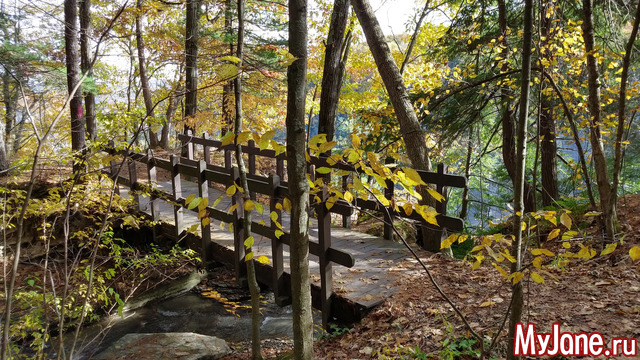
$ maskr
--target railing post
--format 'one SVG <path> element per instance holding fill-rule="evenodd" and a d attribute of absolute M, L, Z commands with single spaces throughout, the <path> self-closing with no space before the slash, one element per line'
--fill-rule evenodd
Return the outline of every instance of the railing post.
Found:
<path fill-rule="evenodd" d="M 446 197 L 447 187 L 441 183 L 440 183 L 436 185 L 436 191 L 440 194 L 446 198 L 442 201 L 436 203 L 436 211 L 442 215 L 446 215 L 447 199 Z M 446 173 L 447 169 L 445 165 L 441 163 L 439 163 L 437 167 L 437 174 L 442 175 Z"/>
<path fill-rule="evenodd" d="M 276 304 L 280 306 L 284 306 L 290 303 L 290 292 L 286 287 L 284 282 L 283 245 L 277 237 L 271 238 L 272 252 L 272 264 L 273 270 L 272 287 Z M 280 225 L 279 227 L 271 216 L 270 226 L 273 231 L 279 230 L 282 231 L 282 211 L 276 208 L 279 198 L 278 187 L 280 184 L 280 176 L 273 174 L 269 175 L 270 201 L 269 205 L 272 213 L 276 214 L 277 221 Z"/>
<path fill-rule="evenodd" d="M 316 213 L 318 225 L 318 239 L 320 247 L 319 260 L 319 264 L 321 288 L 321 306 L 323 326 L 325 330 L 329 331 L 329 321 L 331 316 L 332 274 L 333 276 L 332 265 L 328 258 L 327 253 L 331 245 L 331 218 L 330 213 L 326 207 L 326 201 L 328 197 L 326 184 L 323 188 L 321 195 L 322 202 L 316 208 Z"/>
<path fill-rule="evenodd" d="M 176 202 L 178 202 L 182 196 L 181 179 L 178 167 L 178 165 L 180 162 L 180 157 L 176 155 L 171 155 L 170 159 L 171 163 L 172 184 L 172 188 L 173 196 Z M 181 205 L 178 204 L 174 205 L 175 235 L 177 240 L 179 240 L 182 231 L 183 225 L 183 210 Z"/>
<path fill-rule="evenodd" d="M 187 144 L 187 156 L 189 160 L 193 160 L 194 158 L 194 143 L 190 140 Z M 188 136 L 194 137 L 194 134 L 192 130 L 188 130 L 187 132 Z"/>
<path fill-rule="evenodd" d="M 383 212 L 384 218 L 384 224 L 383 235 L 384 239 L 389 240 L 393 240 L 393 227 L 394 217 L 388 214 L 393 211 L 393 207 L 391 205 L 387 207 L 388 210 Z M 385 180 L 384 196 L 391 204 L 394 196 L 394 188 L 395 184 L 390 180 Z M 394 161 L 392 158 L 387 158 L 385 162 L 388 164 Z"/>
<path fill-rule="evenodd" d="M 277 157 L 276 160 L 276 176 L 277 174 L 280 178 L 280 180 L 284 179 L 285 172 L 284 169 L 284 159 Z"/>
<path fill-rule="evenodd" d="M 233 167 L 232 164 L 232 155 L 230 150 L 226 149 L 223 150 L 224 156 L 224 165 L 225 169 L 229 170 Z"/>
<path fill-rule="evenodd" d="M 238 189 L 232 197 L 232 206 L 238 204 L 233 213 L 233 223 L 232 221 L 234 240 L 234 264 L 236 272 L 236 278 L 238 283 L 242 284 L 246 278 L 245 253 L 244 241 L 248 235 L 244 233 L 243 216 L 244 211 L 243 207 L 242 194 Z M 239 168 L 235 167 L 230 168 L 231 182 L 228 186 L 231 186 L 235 184 L 240 184 Z"/>
<path fill-rule="evenodd" d="M 157 172 L 156 168 L 155 159 L 151 150 L 147 150 L 147 165 L 148 181 L 150 196 L 150 208 L 152 220 L 153 222 L 157 222 L 160 217 L 160 206 L 159 199 L 155 196 L 154 192 L 155 188 L 155 184 L 157 184 Z M 154 223 L 153 232 L 153 237 L 154 241 L 157 239 L 156 228 Z"/>
<path fill-rule="evenodd" d="M 205 145 L 203 145 L 203 151 L 204 161 L 208 164 L 212 163 L 211 162 L 210 155 L 210 146 L 205 143 Z M 203 138 L 205 141 L 210 139 L 208 133 L 204 132 L 203 134 Z"/>
<path fill-rule="evenodd" d="M 134 160 L 129 158 L 128 161 L 128 165 L 130 184 L 129 194 L 134 203 L 135 203 L 134 208 L 136 211 L 140 211 L 140 200 L 137 187 L 138 187 L 138 183 L 136 167 L 136 163 Z"/>
<path fill-rule="evenodd" d="M 201 255 L 203 262 L 207 262 L 211 260 L 211 233 L 210 224 L 202 225 L 202 219 L 200 219 L 201 223 L 201 237 L 202 241 L 201 246 Z M 205 177 L 205 171 L 207 168 L 207 164 L 204 160 L 200 160 L 197 165 L 198 171 L 198 189 L 199 197 L 208 199 L 209 196 L 208 191 L 208 182 Z M 207 214 L 206 216 L 208 217 L 208 210 L 206 208 L 202 210 Z"/>

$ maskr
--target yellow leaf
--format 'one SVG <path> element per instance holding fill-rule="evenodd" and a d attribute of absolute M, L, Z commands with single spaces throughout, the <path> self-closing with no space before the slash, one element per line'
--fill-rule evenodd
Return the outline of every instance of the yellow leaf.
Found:
<path fill-rule="evenodd" d="M 331 173 L 332 169 L 327 167 L 320 167 L 316 169 L 316 172 L 320 174 L 327 174 Z"/>
<path fill-rule="evenodd" d="M 235 138 L 234 134 L 233 132 L 229 132 L 223 136 L 221 146 L 224 146 L 232 144 Z"/>
<path fill-rule="evenodd" d="M 600 255 L 603 256 L 611 253 L 616 249 L 617 245 L 617 243 L 611 243 L 613 244 L 608 244 L 602 251 Z"/>
<path fill-rule="evenodd" d="M 260 263 L 265 264 L 269 264 L 270 262 L 269 258 L 266 256 L 262 255 L 255 259 Z"/>
<path fill-rule="evenodd" d="M 254 238 L 255 237 L 251 236 L 244 241 L 244 245 L 247 249 L 252 247 L 254 244 Z"/>
<path fill-rule="evenodd" d="M 562 240 L 566 240 L 573 239 L 578 233 L 575 231 L 568 231 L 564 233 L 562 237 Z"/>
<path fill-rule="evenodd" d="M 235 204 L 231 206 L 229 210 L 229 212 L 233 213 L 239 206 L 239 204 Z"/>
<path fill-rule="evenodd" d="M 291 203 L 289 199 L 288 198 L 284 198 L 283 201 L 283 207 L 285 211 L 290 212 L 291 212 Z"/>
<path fill-rule="evenodd" d="M 201 220 L 202 226 L 206 226 L 205 227 L 209 225 L 210 223 L 210 218 L 208 217 L 206 217 Z"/>
<path fill-rule="evenodd" d="M 217 67 L 216 74 L 219 79 L 224 80 L 230 80 L 234 78 L 238 75 L 239 71 L 238 67 L 236 65 L 225 63 L 227 64 L 222 64 Z"/>
<path fill-rule="evenodd" d="M 259 214 L 263 214 L 264 210 L 264 206 L 260 203 L 258 202 L 254 202 L 254 205 L 256 209 Z"/>
<path fill-rule="evenodd" d="M 252 252 L 245 254 L 245 261 L 249 261 L 253 259 L 254 255 L 254 253 Z"/>
<path fill-rule="evenodd" d="M 318 134 L 314 136 L 309 140 L 309 145 L 312 146 L 318 146 L 318 144 L 326 142 L 326 134 Z"/>
<path fill-rule="evenodd" d="M 544 259 L 540 256 L 538 256 L 533 259 L 532 263 L 535 268 L 540 269 L 542 265 L 542 260 Z"/>
<path fill-rule="evenodd" d="M 410 216 L 413 211 L 413 205 L 410 203 L 406 203 L 403 207 L 404 210 L 406 215 L 409 216 Z"/>
<path fill-rule="evenodd" d="M 549 234 L 547 238 L 547 240 L 551 240 L 557 237 L 560 233 L 560 229 L 556 228 L 557 229 L 553 229 Z"/>
<path fill-rule="evenodd" d="M 251 135 L 251 132 L 247 131 L 243 131 L 245 132 L 241 132 L 237 137 L 237 143 L 240 144 L 246 143 L 248 139 Z"/>
<path fill-rule="evenodd" d="M 218 59 L 221 61 L 228 61 L 232 62 L 236 64 L 240 62 L 240 59 L 238 57 L 232 56 L 225 56 Z"/>
<path fill-rule="evenodd" d="M 205 209 L 208 205 L 208 198 L 203 198 L 198 205 L 198 209 L 201 211 Z"/>
<path fill-rule="evenodd" d="M 411 168 L 407 167 L 403 169 L 403 173 L 404 171 L 405 176 L 415 183 L 415 184 L 426 185 L 426 184 L 422 179 L 417 171 Z"/>
<path fill-rule="evenodd" d="M 276 238 L 279 239 L 283 234 L 284 236 L 284 232 L 280 230 L 275 230 L 274 235 L 275 233 Z"/>
<path fill-rule="evenodd" d="M 249 200 L 248 200 L 244 202 L 244 209 L 245 211 L 249 211 L 253 210 L 255 206 L 253 201 Z"/>
<path fill-rule="evenodd" d="M 227 196 L 231 197 L 232 196 L 236 193 L 236 189 L 237 190 L 235 185 L 231 185 L 226 191 Z"/>
<path fill-rule="evenodd" d="M 552 252 L 546 249 L 541 249 L 537 248 L 539 249 L 532 249 L 531 251 L 532 255 L 536 256 L 541 255 L 545 255 L 551 257 L 555 256 L 556 255 Z"/>
<path fill-rule="evenodd" d="M 472 270 L 476 270 L 481 264 L 481 263 L 484 258 L 485 257 L 481 255 L 477 255 L 475 256 L 476 260 L 472 266 Z"/>
<path fill-rule="evenodd" d="M 532 271 L 530 275 L 532 280 L 537 283 L 544 283 L 544 278 L 535 272 Z"/>
<path fill-rule="evenodd" d="M 188 205 L 194 200 L 196 196 L 194 195 L 196 194 L 192 194 L 188 196 L 185 201 L 185 204 Z"/>
<path fill-rule="evenodd" d="M 509 278 L 512 280 L 512 284 L 514 285 L 518 283 L 523 279 L 524 275 L 524 273 L 520 272 L 515 272 L 511 274 Z"/>
<path fill-rule="evenodd" d="M 570 229 L 572 225 L 572 221 L 568 214 L 567 213 L 563 213 L 560 217 L 560 222 L 568 229 Z"/>
<path fill-rule="evenodd" d="M 276 132 L 276 130 L 270 130 L 265 133 L 260 137 L 260 141 L 258 142 L 260 150 L 264 150 L 268 148 L 269 144 L 269 141 L 272 139 Z"/>
<path fill-rule="evenodd" d="M 458 243 L 461 244 L 468 240 L 469 238 L 469 236 L 467 235 L 463 235 L 458 238 Z"/>
<path fill-rule="evenodd" d="M 636 261 L 640 259 L 640 247 L 636 246 L 633 246 L 629 251 L 630 259 L 631 257 L 632 261 Z"/>
<path fill-rule="evenodd" d="M 355 149 L 359 148 L 361 144 L 361 141 L 359 137 L 355 133 L 353 134 L 352 135 L 352 144 L 354 148 Z"/>
<path fill-rule="evenodd" d="M 565 249 L 569 249 L 571 246 L 571 244 L 570 243 L 565 241 L 566 242 L 562 242 L 564 243 L 562 244 Z"/>
<path fill-rule="evenodd" d="M 458 239 L 458 235 L 456 234 L 450 234 L 445 240 L 441 242 L 441 247 L 439 248 L 444 249 L 449 247 Z"/>
<path fill-rule="evenodd" d="M 500 253 L 506 258 L 506 259 L 512 263 L 514 263 L 517 261 L 508 253 L 509 252 L 505 250 Z"/>
<path fill-rule="evenodd" d="M 446 199 L 444 197 L 444 196 L 439 193 L 435 190 L 428 187 L 427 186 L 427 190 L 429 194 L 439 202 L 441 202 Z"/>
<path fill-rule="evenodd" d="M 328 152 L 330 150 L 334 147 L 336 146 L 337 142 L 335 141 L 329 141 L 331 142 L 326 142 L 320 145 L 319 148 L 319 152 L 322 153 Z"/>
<path fill-rule="evenodd" d="M 343 196 L 345 201 L 349 202 L 349 203 L 353 202 L 354 198 L 352 194 L 348 191 L 345 191 L 344 195 Z"/>
<path fill-rule="evenodd" d="M 497 304 L 493 301 L 487 301 L 483 302 L 480 306 L 481 307 L 487 307 Z"/>
<path fill-rule="evenodd" d="M 601 212 L 591 211 L 584 214 L 585 217 L 590 216 L 588 217 L 594 216 L 598 216 L 602 214 Z"/>
<path fill-rule="evenodd" d="M 508 277 L 508 275 L 504 269 L 503 269 L 498 265 L 495 262 L 493 263 L 492 264 L 505 279 L 509 278 Z"/>

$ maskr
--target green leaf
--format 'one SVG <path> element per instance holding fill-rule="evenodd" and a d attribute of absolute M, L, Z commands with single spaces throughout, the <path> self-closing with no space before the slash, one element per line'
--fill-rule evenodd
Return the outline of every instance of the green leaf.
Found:
<path fill-rule="evenodd" d="M 257 202 L 254 202 L 254 205 L 258 213 L 262 215 L 264 212 L 264 207 L 261 203 Z"/>
<path fill-rule="evenodd" d="M 251 236 L 244 241 L 244 245 L 247 249 L 252 247 L 254 244 L 254 238 L 255 237 Z"/>
<path fill-rule="evenodd" d="M 35 283 L 36 282 L 32 279 L 31 279 L 27 281 L 28 285 L 33 287 Z"/>
<path fill-rule="evenodd" d="M 192 201 L 189 204 L 187 208 L 190 210 L 191 210 L 197 207 L 202 200 L 202 198 L 198 198 L 200 197 L 196 198 Z"/>
<path fill-rule="evenodd" d="M 254 253 L 252 252 L 245 254 L 245 261 L 249 261 L 253 259 L 254 255 Z"/>

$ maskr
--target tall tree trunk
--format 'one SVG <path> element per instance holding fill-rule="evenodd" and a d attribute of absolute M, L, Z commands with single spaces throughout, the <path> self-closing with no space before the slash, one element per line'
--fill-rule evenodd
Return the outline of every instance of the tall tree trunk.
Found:
<path fill-rule="evenodd" d="M 12 84 L 14 80 L 9 73 L 10 69 L 11 69 L 7 63 L 7 69 L 5 69 L 2 77 L 3 95 L 3 99 L 5 106 L 5 121 L 3 138 L 5 155 L 11 154 L 13 149 L 12 142 L 12 136 L 15 129 L 16 116 L 16 112 L 18 96 L 17 85 L 12 89 Z"/>
<path fill-rule="evenodd" d="M 81 69 L 83 73 L 89 72 L 87 79 L 92 80 L 92 74 L 90 54 L 90 42 L 91 14 L 90 10 L 91 4 L 91 0 L 80 0 L 80 41 L 81 63 Z M 87 139 L 91 140 L 95 140 L 97 135 L 97 127 L 95 111 L 95 95 L 92 88 L 85 92 L 84 98 L 85 106 L 85 115 Z"/>
<path fill-rule="evenodd" d="M 198 55 L 198 31 L 199 33 L 200 0 L 186 0 L 186 12 L 185 51 L 186 55 L 185 66 L 186 71 L 185 94 L 185 118 L 194 117 L 197 112 L 197 93 L 198 71 L 197 59 Z M 193 127 L 185 125 L 184 132 L 195 131 Z M 184 157 L 186 154 L 187 148 L 183 143 L 182 152 Z"/>
<path fill-rule="evenodd" d="M 469 133 L 467 147 L 467 152 L 465 162 L 465 176 L 468 180 L 470 177 L 471 159 L 473 152 L 473 144 L 472 140 L 473 132 L 473 124 L 469 129 Z M 468 196 L 469 192 L 469 188 L 468 186 L 463 189 L 461 208 L 459 216 L 460 218 L 465 219 L 467 215 L 469 201 Z"/>
<path fill-rule="evenodd" d="M 392 56 L 379 24 L 368 0 L 352 0 L 352 6 L 361 25 L 380 74 L 393 106 L 408 155 L 413 167 L 418 170 L 431 170 L 431 163 L 428 153 L 424 133 L 411 103 L 399 69 Z M 423 240 L 425 249 L 434 252 L 441 251 L 440 246 L 441 240 L 438 235 L 441 232 L 434 233 L 423 227 L 423 234 L 428 234 Z M 424 189 L 420 189 L 423 198 L 422 203 L 434 207 L 436 201 Z"/>
<path fill-rule="evenodd" d="M 223 134 L 228 130 L 232 128 L 233 120 L 233 85 L 233 81 L 227 81 L 223 84 L 222 101 L 222 114 L 223 124 L 221 125 Z M 233 34 L 232 23 L 233 16 L 232 7 L 232 0 L 225 0 L 225 19 L 224 23 L 225 35 L 229 45 L 228 55 L 234 55 L 234 45 L 232 39 L 232 32 Z"/>
<path fill-rule="evenodd" d="M 514 187 L 516 186 L 516 164 L 517 160 L 514 127 L 514 114 L 511 108 L 511 101 L 509 95 L 510 89 L 505 86 L 501 86 L 500 95 L 502 110 L 501 120 L 502 124 L 502 148 L 503 162 L 505 167 Z M 505 0 L 498 0 L 498 5 L 499 27 L 503 46 L 501 55 L 505 60 L 509 53 L 507 38 L 507 17 Z M 525 212 L 535 211 L 534 190 L 530 184 L 525 181 L 524 188 L 524 204 Z M 501 72 L 508 72 L 508 65 L 505 61 L 501 68 Z"/>
<path fill-rule="evenodd" d="M 146 111 L 146 119 L 149 124 L 155 121 L 154 108 L 146 67 L 146 63 L 144 41 L 142 34 L 142 21 L 143 13 L 142 6 L 143 0 L 137 0 L 137 12 L 135 20 L 136 30 L 136 40 L 138 60 L 138 65 L 140 77 L 141 87 L 144 102 Z M 149 147 L 154 148 L 158 146 L 158 140 L 157 136 L 150 126 L 149 133 Z"/>
<path fill-rule="evenodd" d="M 169 98 L 166 113 L 166 121 L 162 128 L 160 141 L 159 146 L 165 150 L 169 150 L 169 134 L 171 126 L 173 122 L 173 118 L 177 110 L 178 105 L 181 101 L 183 95 L 182 94 L 183 91 L 180 84 L 183 78 L 181 77 L 176 88 L 172 93 Z"/>
<path fill-rule="evenodd" d="M 640 2 L 637 6 L 633 27 L 627 43 L 623 60 L 619 100 L 618 119 L 614 157 L 612 189 L 612 194 L 610 207 L 616 208 L 617 203 L 618 193 L 617 193 L 619 181 L 623 160 L 623 137 L 626 126 L 626 108 L 627 86 L 631 57 L 631 55 L 638 32 L 640 23 Z"/>
<path fill-rule="evenodd" d="M 513 233 L 515 237 L 511 249 L 511 255 L 516 260 L 511 266 L 511 274 L 522 271 L 522 242 L 523 234 L 522 227 L 525 208 L 524 200 L 525 192 L 525 170 L 527 147 L 527 126 L 529 111 L 529 106 L 532 38 L 533 26 L 533 0 L 525 0 L 524 15 L 524 28 L 522 62 L 522 78 L 520 100 L 520 108 L 517 126 L 516 150 L 517 156 L 514 189 L 514 212 Z M 512 299 L 507 344 L 507 359 L 516 359 L 513 350 L 516 324 L 521 322 L 524 301 L 523 294 L 523 282 L 521 281 L 512 286 Z"/>
<path fill-rule="evenodd" d="M 540 146 L 541 154 L 541 172 L 542 194 L 542 206 L 552 206 L 558 197 L 557 162 L 557 152 L 556 129 L 555 119 L 553 116 L 552 105 L 549 98 L 542 93 L 540 103 L 540 132 L 541 142 Z M 541 22 L 540 36 L 544 38 L 542 42 L 541 59 L 550 59 L 549 51 L 547 48 L 549 41 L 550 29 L 552 18 L 546 16 L 548 6 L 554 6 L 554 2 L 545 2 L 540 8 L 540 24 Z"/>
<path fill-rule="evenodd" d="M 260 289 L 257 281 L 256 274 L 255 264 L 253 259 L 245 260 L 247 271 L 247 279 L 251 296 L 252 322 L 251 330 L 252 350 L 252 359 L 257 360 L 262 358 L 261 354 L 260 333 L 261 318 L 260 309 Z M 235 120 L 234 133 L 236 137 L 242 132 L 243 123 L 242 100 L 241 92 L 242 90 L 242 78 L 240 75 L 235 78 L 234 90 L 235 94 Z M 244 36 L 244 0 L 237 0 L 238 22 L 238 42 L 236 56 L 239 60 L 237 64 L 240 72 L 243 66 Z M 236 162 L 239 170 L 241 186 L 243 187 L 243 202 L 252 201 L 247 178 L 247 172 L 242 153 L 242 145 L 236 141 Z M 245 210 L 243 220 L 243 232 L 247 238 L 251 236 L 252 214 L 252 210 Z M 246 245 L 246 254 L 252 253 L 252 245 Z"/>
<path fill-rule="evenodd" d="M 585 49 L 587 60 L 588 82 L 588 106 L 590 114 L 590 139 L 592 150 L 592 157 L 595 167 L 601 209 L 603 222 L 606 235 L 605 242 L 613 242 L 615 239 L 615 234 L 617 225 L 616 204 L 611 201 L 613 196 L 607 166 L 607 161 L 605 156 L 601 128 L 600 87 L 598 64 L 594 52 L 594 48 L 593 7 L 592 0 L 583 0 L 583 22 L 582 26 Z"/>
<path fill-rule="evenodd" d="M 71 93 L 80 80 L 80 61 L 78 51 L 78 10 L 76 0 L 65 0 L 64 4 L 65 24 L 65 48 L 67 72 L 67 84 L 69 95 Z M 70 102 L 71 138 L 72 148 L 75 158 L 73 167 L 74 171 L 82 171 L 85 167 L 83 159 L 83 153 L 86 149 L 85 136 L 85 124 L 83 114 L 81 91 L 77 91 L 74 95 Z"/>
<path fill-rule="evenodd" d="M 289 22 L 288 26 L 289 40 L 289 52 L 297 58 L 287 69 L 287 114 L 286 118 L 287 140 L 286 148 L 287 152 L 287 170 L 289 185 L 289 195 L 291 203 L 290 256 L 292 305 L 293 313 L 294 358 L 308 360 L 312 359 L 313 331 L 310 284 L 309 259 L 309 232 L 308 225 L 309 187 L 306 174 L 307 164 L 305 156 L 306 141 L 305 132 L 305 115 L 307 56 L 307 0 L 289 0 Z"/>
<path fill-rule="evenodd" d="M 327 140 L 332 141 L 335 135 L 335 125 L 337 108 L 339 100 L 339 96 L 342 85 L 340 81 L 340 68 L 342 57 L 343 44 L 345 40 L 345 33 L 350 7 L 350 0 L 335 0 L 330 23 L 325 50 L 325 58 L 322 81 L 322 89 L 320 103 L 318 133 L 327 135 Z"/>

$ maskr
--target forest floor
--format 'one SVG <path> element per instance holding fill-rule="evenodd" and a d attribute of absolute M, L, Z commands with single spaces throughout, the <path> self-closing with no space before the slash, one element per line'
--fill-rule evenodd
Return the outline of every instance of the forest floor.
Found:
<path fill-rule="evenodd" d="M 623 229 L 624 241 L 612 254 L 597 256 L 587 261 L 574 261 L 563 270 L 558 268 L 550 272 L 556 278 L 546 277 L 543 285 L 524 279 L 525 301 L 523 321 L 535 323 L 537 331 L 550 332 L 553 323 L 559 323 L 563 332 L 600 332 L 606 341 L 616 338 L 640 338 L 640 263 L 630 261 L 629 248 L 640 243 L 640 195 L 630 195 L 620 199 L 619 214 Z M 448 303 L 442 298 L 416 261 L 408 261 L 389 271 L 403 271 L 397 292 L 350 329 L 334 327 L 340 335 L 323 337 L 314 343 L 314 354 L 317 359 L 380 359 L 467 358 L 480 347 L 471 338 L 470 333 Z M 488 344 L 501 325 L 511 299 L 509 285 L 492 265 L 484 265 L 472 271 L 470 263 L 420 251 L 421 257 L 444 292 L 459 308 L 475 332 L 482 335 Z M 266 358 L 285 359 L 291 355 L 291 340 L 264 340 L 262 353 Z M 248 343 L 232 344 L 236 351 L 225 360 L 249 358 Z M 496 358 L 503 358 L 506 351 L 506 325 L 492 355 Z M 554 251 L 562 247 L 562 240 L 543 242 L 542 247 Z M 593 224 L 583 231 L 596 241 L 597 227 Z"/>

